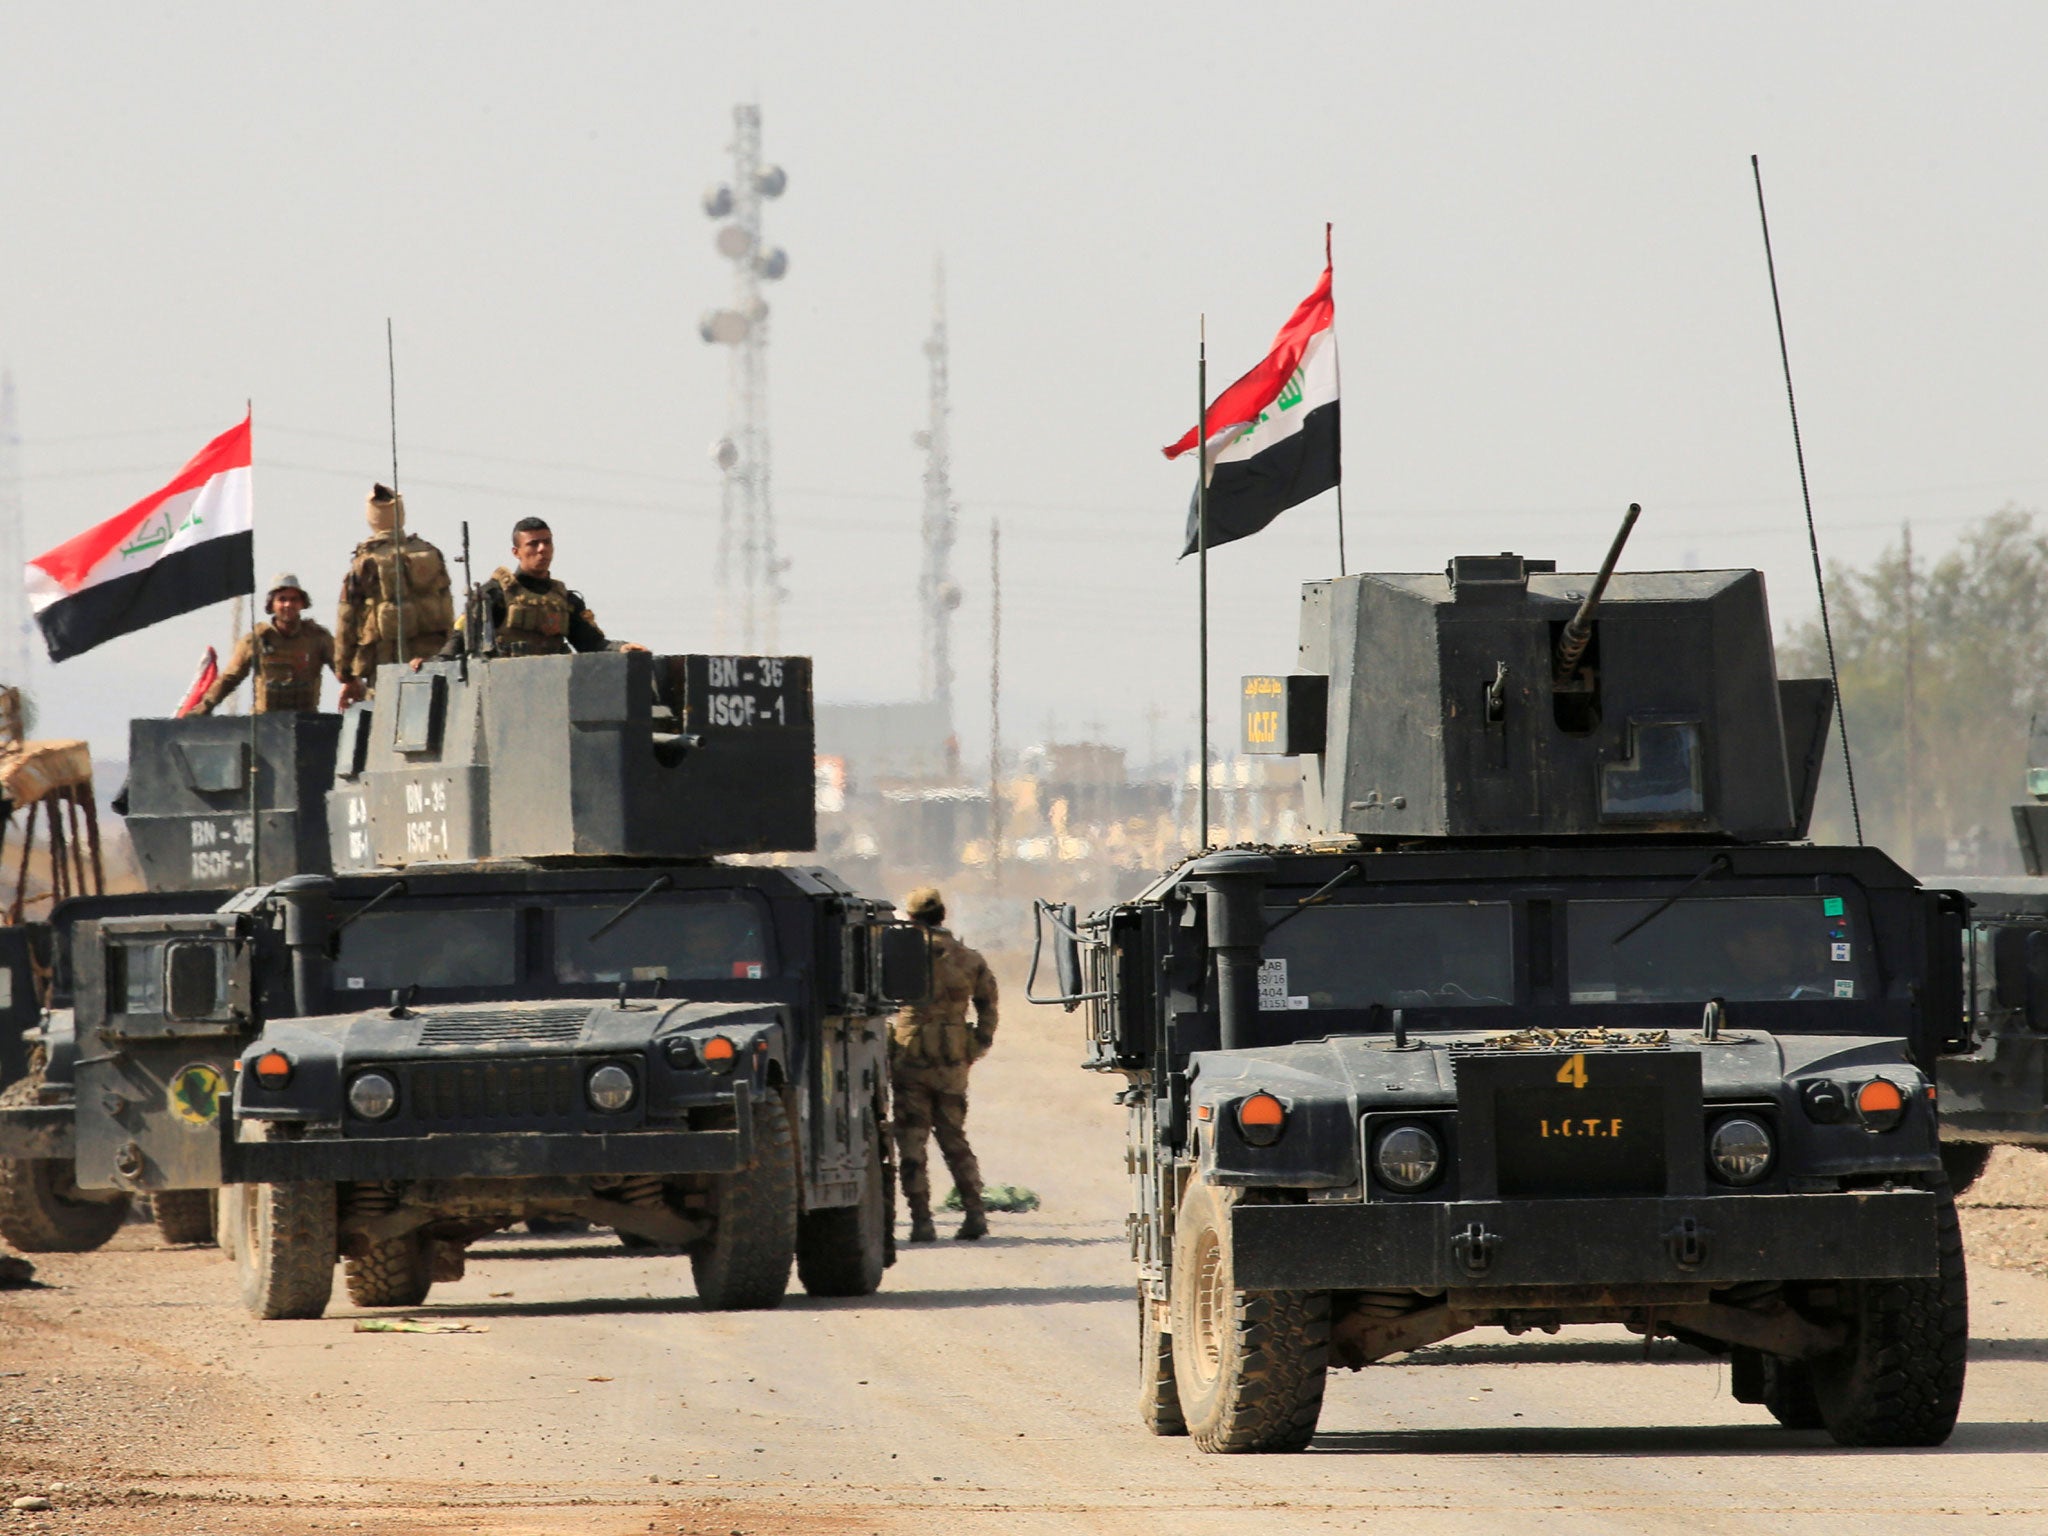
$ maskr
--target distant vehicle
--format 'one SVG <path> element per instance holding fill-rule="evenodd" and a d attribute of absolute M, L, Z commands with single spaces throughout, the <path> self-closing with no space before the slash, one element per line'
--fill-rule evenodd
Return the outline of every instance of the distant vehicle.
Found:
<path fill-rule="evenodd" d="M 611 653 L 487 662 L 468 658 L 380 677 L 379 708 L 352 708 L 343 726 L 327 813 L 338 875 L 300 874 L 243 891 L 215 914 L 108 920 L 79 935 L 76 1022 L 50 1044 L 50 1081 L 71 1084 L 70 1170 L 81 1192 L 225 1189 L 221 1238 L 239 1263 L 244 1299 L 259 1317 L 319 1316 L 340 1260 L 358 1305 L 416 1305 L 477 1236 L 529 1219 L 576 1216 L 690 1255 L 699 1293 L 713 1307 L 773 1306 L 795 1265 L 814 1293 L 860 1295 L 881 1283 L 891 1222 L 885 1032 L 876 1017 L 929 986 L 925 939 L 821 870 L 721 864 L 711 854 L 804 846 L 812 829 L 808 662 L 802 658 L 661 657 Z"/>
<path fill-rule="evenodd" d="M 1597 577 L 1510 555 L 1454 558 L 1442 574 L 1358 575 L 1304 586 L 1298 674 L 1244 680 L 1246 749 L 1302 756 L 1312 836 L 1302 848 L 1209 852 L 1162 876 L 1137 898 L 1083 918 L 1046 905 L 1062 1003 L 1088 1007 L 1091 1068 L 1124 1076 L 1134 1187 L 1142 1421 L 1214 1452 L 1301 1450 L 1315 1434 L 1329 1367 L 1355 1368 L 1486 1325 L 1521 1333 L 1595 1322 L 1677 1337 L 1729 1358 L 1735 1396 L 1846 1445 L 1933 1445 L 1950 1435 L 1963 1390 L 1966 1319 L 1963 1248 L 1936 1146 L 1935 1059 L 1963 1043 L 1962 898 L 1923 888 L 1879 850 L 1803 844 L 1832 706 L 1828 683 L 1777 678 L 1763 580 L 1755 571 L 1614 574 L 1620 538 Z"/>

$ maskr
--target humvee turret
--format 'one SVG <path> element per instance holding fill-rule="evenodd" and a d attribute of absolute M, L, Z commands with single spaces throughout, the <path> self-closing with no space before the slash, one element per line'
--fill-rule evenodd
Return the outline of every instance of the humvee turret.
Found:
<path fill-rule="evenodd" d="M 717 852 L 796 851 L 809 843 L 812 774 L 808 661 L 603 654 L 387 667 L 374 699 L 343 720 L 327 814 L 335 870 L 251 886 L 213 914 L 101 921 L 78 952 L 73 1176 L 82 1192 L 225 1187 L 222 1227 L 250 1308 L 262 1317 L 318 1316 L 341 1259 L 358 1305 L 416 1305 L 478 1236 L 527 1219 L 576 1216 L 690 1256 L 700 1295 L 721 1308 L 774 1305 L 794 1263 L 814 1293 L 872 1291 L 889 1257 L 886 1040 L 877 1016 L 929 984 L 924 937 L 823 870 L 719 863 Z M 692 692 L 693 681 L 730 676 L 731 687 Z"/>
<path fill-rule="evenodd" d="M 1315 1434 L 1328 1367 L 1355 1368 L 1483 1326 L 1523 1332 L 1613 1322 L 1729 1356 L 1735 1396 L 1847 1444 L 1933 1444 L 1948 1437 L 1960 1402 L 1966 1329 L 1961 1241 L 1937 1152 L 1933 1067 L 1961 1032 L 1960 898 L 1924 888 L 1878 850 L 1805 844 L 1832 695 L 1826 682 L 1777 678 L 1762 575 L 1753 571 L 1610 574 L 1590 576 L 1509 555 L 1454 559 L 1442 573 L 1349 576 L 1303 588 L 1298 672 L 1245 679 L 1245 748 L 1300 756 L 1311 839 L 1297 848 L 1207 852 L 1085 921 L 1050 907 L 1063 1003 L 1088 1007 L 1090 1067 L 1123 1075 L 1135 1182 L 1143 1421 L 1213 1451 L 1299 1450 Z"/>

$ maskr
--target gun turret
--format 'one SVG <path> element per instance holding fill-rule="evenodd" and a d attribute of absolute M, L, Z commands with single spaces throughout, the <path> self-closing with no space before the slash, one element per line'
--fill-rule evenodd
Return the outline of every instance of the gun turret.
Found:
<path fill-rule="evenodd" d="M 1557 644 L 1553 672 L 1554 684 L 1559 687 L 1567 686 L 1577 672 L 1593 633 L 1592 620 L 1605 592 L 1619 558 L 1641 511 L 1640 504 L 1631 503 L 1596 578 L 1573 617 L 1566 624 Z"/>

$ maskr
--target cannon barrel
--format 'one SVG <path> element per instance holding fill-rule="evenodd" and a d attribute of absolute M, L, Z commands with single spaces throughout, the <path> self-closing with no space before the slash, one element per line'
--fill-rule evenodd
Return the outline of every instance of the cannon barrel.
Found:
<path fill-rule="evenodd" d="M 1640 504 L 1631 503 L 1592 586 L 1559 638 L 1554 663 L 1554 677 L 1561 683 L 1570 677 L 1577 667 L 1591 638 L 1593 617 L 1628 538 L 1641 511 Z"/>

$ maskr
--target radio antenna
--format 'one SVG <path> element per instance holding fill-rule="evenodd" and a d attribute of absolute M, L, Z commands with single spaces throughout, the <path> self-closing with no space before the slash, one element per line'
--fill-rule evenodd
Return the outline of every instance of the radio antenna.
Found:
<path fill-rule="evenodd" d="M 1835 647 L 1833 641 L 1823 573 L 1795 397 L 1758 157 L 1752 154 L 1751 159 L 1785 385 L 1825 647 L 1827 655 L 1855 837 L 1860 847 L 1864 840 Z"/>
<path fill-rule="evenodd" d="M 396 422 L 395 387 L 395 353 L 392 320 L 387 316 L 387 372 L 391 462 L 391 488 L 395 494 L 401 489 L 398 471 L 398 444 Z"/>

